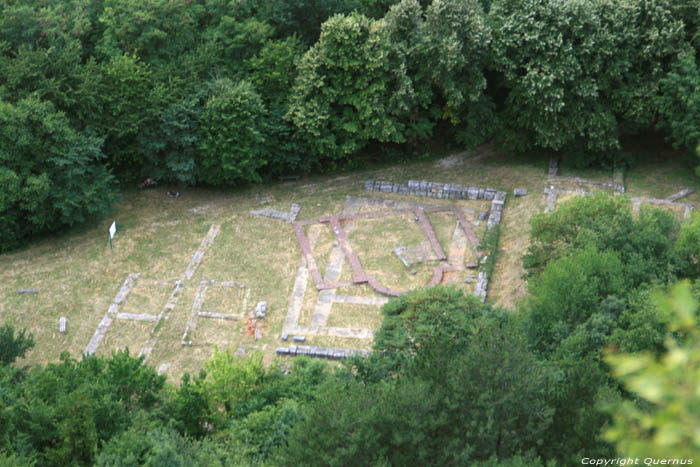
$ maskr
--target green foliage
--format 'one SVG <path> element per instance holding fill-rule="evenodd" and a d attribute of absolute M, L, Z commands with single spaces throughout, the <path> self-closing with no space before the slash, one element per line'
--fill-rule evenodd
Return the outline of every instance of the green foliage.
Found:
<path fill-rule="evenodd" d="M 480 268 L 484 273 L 487 278 L 491 278 L 495 267 L 498 250 L 498 245 L 500 234 L 500 224 L 495 224 L 494 226 L 488 229 L 483 238 L 479 247 L 480 250 L 486 252 L 488 256 L 487 256 L 486 261 Z"/>
<path fill-rule="evenodd" d="M 235 421 L 229 431 L 230 435 L 235 439 L 242 441 L 245 445 L 250 447 L 249 457 L 258 460 L 266 460 L 274 456 L 279 448 L 285 447 L 292 427 L 300 420 L 300 404 L 292 399 L 282 399 L 275 405 L 266 405 L 261 409 L 250 413 L 242 419 Z"/>
<path fill-rule="evenodd" d="M 124 54 L 136 54 L 149 63 L 159 63 L 174 59 L 178 55 L 191 48 L 197 39 L 197 25 L 205 11 L 202 2 L 195 2 L 184 0 L 156 0 L 145 3 L 131 0 L 104 0 L 103 9 L 98 21 L 105 27 L 97 46 L 97 54 L 104 57 L 114 57 Z"/>
<path fill-rule="evenodd" d="M 19 331 L 15 337 L 15 327 L 7 322 L 0 327 L 0 366 L 13 364 L 16 359 L 24 356 L 28 350 L 34 347 L 34 339 L 31 333 L 26 336 L 26 328 Z"/>
<path fill-rule="evenodd" d="M 77 92 L 77 96 L 80 100 L 80 106 L 75 113 L 87 128 L 105 137 L 104 153 L 108 156 L 110 165 L 118 172 L 133 178 L 141 175 L 138 169 L 142 163 L 139 141 L 139 136 L 154 126 L 163 101 L 162 88 L 153 86 L 152 73 L 149 67 L 135 55 L 121 54 L 112 57 L 105 63 L 88 62 L 84 71 L 86 77 Z"/>
<path fill-rule="evenodd" d="M 507 144 L 518 149 L 537 147 L 587 153 L 589 160 L 613 162 L 619 143 L 619 124 L 634 130 L 652 125 L 656 110 L 653 103 L 658 91 L 659 81 L 668 70 L 668 65 L 685 46 L 682 23 L 670 15 L 670 1 L 641 2 L 636 0 L 556 1 L 552 0 L 514 1 L 493 1 L 489 14 L 494 33 L 493 64 L 502 75 L 506 94 L 503 121 L 506 128 L 504 139 Z"/>
<path fill-rule="evenodd" d="M 335 15 L 324 23 L 319 41 L 303 56 L 298 65 L 298 75 L 290 99 L 289 117 L 308 142 L 321 156 L 331 159 L 339 159 L 360 150 L 372 139 L 384 142 L 402 142 L 403 138 L 398 122 L 391 118 L 388 95 L 394 80 L 392 71 L 386 68 L 380 42 L 379 28 L 364 16 L 353 14 L 348 16 Z"/>
<path fill-rule="evenodd" d="M 670 271 L 669 265 L 672 260 L 676 223 L 670 213 L 659 210 L 650 210 L 643 206 L 638 220 L 634 219 L 629 203 L 626 199 L 600 193 L 589 197 L 576 197 L 564 203 L 551 213 L 532 216 L 531 222 L 531 236 L 532 242 L 524 259 L 524 266 L 534 273 L 541 271 L 547 263 L 564 255 L 573 250 L 592 245 L 599 251 L 613 251 L 617 253 L 624 268 L 624 276 L 632 286 L 659 279 L 664 280 L 668 279 Z"/>
<path fill-rule="evenodd" d="M 613 373 L 625 387 L 650 404 L 646 409 L 628 399 L 609 407 L 615 424 L 606 432 L 606 438 L 615 443 L 621 456 L 664 458 L 696 459 L 700 448 L 700 406 L 698 402 L 697 389 L 700 385 L 700 337 L 696 311 L 698 307 L 697 302 L 691 295 L 688 283 L 676 287 L 668 300 L 660 305 L 671 318 L 670 330 L 681 335 L 679 341 L 668 335 L 665 340 L 665 354 L 659 358 L 650 353 L 630 354 L 609 354 L 606 359 L 612 367 Z"/>
<path fill-rule="evenodd" d="M 115 467 L 148 466 L 152 467 L 165 466 L 184 467 L 207 466 L 218 467 L 240 465 L 244 462 L 241 455 L 234 449 L 229 450 L 208 441 L 195 441 L 184 438 L 175 431 L 166 427 L 146 423 L 141 426 L 137 425 L 106 443 L 104 447 L 96 461 L 95 465 L 102 467 L 110 466 Z"/>
<path fill-rule="evenodd" d="M 610 337 L 610 342 L 622 352 L 633 352 L 650 351 L 660 355 L 663 351 L 664 338 L 668 330 L 668 318 L 651 298 L 655 289 L 645 288 L 633 291 L 629 294 L 625 309 L 619 316 L 616 328 Z"/>
<path fill-rule="evenodd" d="M 232 348 L 220 352 L 217 348 L 212 359 L 206 362 L 205 367 L 207 374 L 204 384 L 211 401 L 214 410 L 224 409 L 227 414 L 231 414 L 236 405 L 251 397 L 255 391 L 261 384 L 265 376 L 261 353 L 254 354 L 245 359 L 236 356 Z"/>
<path fill-rule="evenodd" d="M 487 84 L 483 71 L 491 38 L 491 31 L 483 14 L 480 3 L 475 0 L 443 0 L 432 2 L 426 11 L 426 27 L 429 32 L 429 42 L 427 54 L 428 61 L 425 65 L 431 70 L 433 79 L 444 101 L 444 114 L 460 115 L 464 109 L 480 101 Z"/>
<path fill-rule="evenodd" d="M 675 148 L 683 147 L 691 152 L 700 142 L 700 67 L 696 64 L 695 53 L 691 51 L 683 55 L 673 68 L 660 82 L 662 94 L 658 99 L 659 117 L 657 127 L 666 131 Z"/>
<path fill-rule="evenodd" d="M 258 170 L 267 163 L 267 154 L 264 147 L 266 128 L 266 111 L 263 101 L 249 82 L 243 81 L 236 84 L 226 79 L 215 81 L 212 85 L 210 94 L 202 108 L 198 133 L 198 148 L 200 152 L 197 167 L 197 178 L 202 182 L 213 185 L 231 184 L 242 181 L 258 182 L 262 180 Z"/>
<path fill-rule="evenodd" d="M 20 453 L 36 453 L 40 465 L 92 465 L 101 443 L 128 428 L 131 421 L 140 411 L 151 411 L 162 402 L 165 377 L 156 375 L 155 369 L 141 365 L 143 358 L 131 358 L 127 352 L 117 352 L 110 359 L 87 357 L 80 361 L 75 360 L 64 354 L 60 363 L 51 364 L 44 368 L 36 368 L 27 373 L 3 373 L 2 379 L 4 391 L 0 391 L 1 400 L 12 409 L 7 413 L 9 424 L 15 430 L 6 436 L 11 450 Z"/>
<path fill-rule="evenodd" d="M 549 369 L 534 358 L 516 324 L 505 315 L 496 313 L 473 318 L 472 326 L 464 327 L 460 346 L 453 345 L 454 335 L 439 332 L 440 324 L 451 325 L 447 316 L 431 330 L 417 326 L 411 329 L 421 340 L 416 342 L 415 364 L 406 365 L 402 372 L 371 381 L 361 374 L 368 364 L 355 361 L 351 374 L 358 368 L 360 381 L 341 376 L 323 387 L 302 413 L 302 417 L 289 435 L 289 446 L 280 457 L 288 465 L 468 465 L 494 457 L 506 459 L 528 450 L 527 459 L 534 460 L 533 452 L 543 443 L 545 431 L 551 422 L 552 410 L 548 405 L 547 384 L 551 377 Z M 430 332 L 433 345 L 447 348 L 448 352 L 436 353 L 423 346 L 428 340 L 420 332 Z M 469 310 L 452 308 L 443 300 L 444 315 L 465 315 Z M 386 351 L 375 359 L 389 359 L 391 355 Z M 455 289 L 442 289 L 443 293 L 452 293 Z M 435 366 L 443 367 L 443 371 L 434 371 Z"/>
<path fill-rule="evenodd" d="M 380 391 L 375 388 L 364 388 L 353 382 L 349 387 L 342 384 L 327 385 L 317 396 L 315 403 L 310 406 L 305 413 L 303 419 L 290 434 L 289 446 L 284 455 L 285 465 L 307 465 L 311 466 L 322 465 L 336 466 L 349 465 L 380 465 L 388 448 L 382 441 L 378 426 L 385 408 L 380 402 Z M 343 403 L 337 404 L 340 399 Z"/>
<path fill-rule="evenodd" d="M 161 113 L 154 129 L 148 134 L 142 133 L 138 139 L 147 174 L 156 180 L 164 182 L 173 182 L 192 185 L 196 182 L 196 161 L 198 154 L 198 129 L 201 107 L 198 96 L 192 96 L 169 104 Z"/>
<path fill-rule="evenodd" d="M 362 0 L 299 0 L 292 2 L 281 0 L 260 0 L 263 11 L 262 16 L 273 25 L 278 35 L 288 37 L 296 34 L 306 46 L 310 46 L 318 40 L 322 25 L 327 19 L 337 14 L 348 14 L 359 7 Z"/>
<path fill-rule="evenodd" d="M 594 248 L 588 247 L 549 263 L 540 276 L 530 281 L 528 302 L 526 307 L 528 314 L 528 331 L 529 339 L 534 348 L 543 353 L 550 353 L 580 325 L 587 322 L 599 309 L 605 298 L 622 295 L 626 290 L 625 277 L 619 273 L 623 268 L 618 254 L 609 251 L 599 252 Z"/>
<path fill-rule="evenodd" d="M 15 105 L 0 101 L 0 180 L 5 185 L 0 197 L 0 251 L 4 251 L 18 246 L 30 236 L 79 224 L 91 218 L 106 214 L 116 197 L 112 176 L 102 163 L 101 139 L 76 132 L 63 113 L 56 111 L 51 103 L 32 97 L 20 101 Z"/>
<path fill-rule="evenodd" d="M 206 372 L 202 371 L 198 378 L 191 378 L 189 374 L 183 375 L 180 386 L 177 390 L 171 403 L 172 407 L 172 418 L 176 421 L 176 425 L 180 432 L 185 435 L 197 438 L 202 438 L 207 432 L 206 424 L 210 414 L 210 400 L 205 385 Z"/>
<path fill-rule="evenodd" d="M 615 398 L 615 392 L 609 388 L 608 376 L 606 370 L 602 369 L 597 357 L 576 358 L 576 356 L 567 360 L 551 362 L 554 377 L 548 383 L 548 404 L 555 410 L 551 424 L 543 435 L 544 442 L 537 450 L 543 459 L 556 459 L 562 465 L 572 465 L 580 463 L 583 457 L 600 458 L 608 458 L 616 456 L 613 447 L 601 439 L 601 428 L 609 424 L 609 416 L 602 411 L 601 406 Z"/>
<path fill-rule="evenodd" d="M 282 40 L 268 41 L 256 56 L 250 58 L 248 62 L 251 73 L 250 79 L 266 103 L 270 104 L 285 105 L 289 90 L 293 86 L 296 74 L 295 63 L 304 52 L 303 46 L 297 37 L 293 35 Z"/>
<path fill-rule="evenodd" d="M 418 359 L 425 359 L 432 371 L 444 373 L 449 362 L 469 341 L 474 321 L 489 310 L 488 306 L 481 304 L 475 297 L 467 296 L 453 288 L 439 286 L 409 293 L 389 302 L 382 308 L 385 316 L 380 329 L 375 336 L 374 352 L 382 357 L 391 372 L 403 372 Z"/>
<path fill-rule="evenodd" d="M 696 278 L 700 277 L 700 215 L 694 211 L 691 222 L 681 225 L 677 240 L 674 246 L 675 264 L 678 276 L 686 278 Z"/>
<path fill-rule="evenodd" d="M 293 172 L 300 169 L 307 172 L 319 163 L 315 155 L 295 133 L 295 129 L 291 122 L 284 117 L 288 113 L 289 93 L 293 86 L 297 73 L 296 64 L 305 50 L 297 37 L 293 35 L 282 40 L 267 41 L 257 56 L 252 57 L 248 62 L 250 74 L 249 79 L 265 103 L 268 110 L 267 117 L 267 131 L 265 145 L 268 156 L 268 164 L 266 168 L 272 175 Z"/>
<path fill-rule="evenodd" d="M 552 421 L 554 410 L 549 404 L 547 390 L 552 377 L 547 366 L 537 361 L 528 349 L 526 341 L 512 321 L 504 318 L 498 319 L 480 320 L 464 352 L 452 361 L 444 389 L 445 413 L 449 420 L 446 425 L 454 430 L 445 436 L 447 463 L 452 455 L 461 466 L 472 460 L 486 460 L 491 454 L 504 459 L 532 449 L 537 449 L 550 441 L 545 433 Z"/>

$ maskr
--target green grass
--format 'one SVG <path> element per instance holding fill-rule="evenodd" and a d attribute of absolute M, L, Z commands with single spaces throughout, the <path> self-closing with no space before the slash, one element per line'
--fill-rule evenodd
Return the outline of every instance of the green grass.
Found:
<path fill-rule="evenodd" d="M 262 350 L 268 363 L 274 359 L 300 259 L 300 250 L 291 227 L 281 221 L 249 215 L 249 210 L 267 207 L 287 211 L 292 201 L 302 205 L 299 221 L 342 212 L 347 195 L 447 205 L 454 202 L 364 191 L 365 179 L 400 181 L 418 179 L 502 189 L 509 193 L 500 230 L 498 255 L 489 289 L 489 301 L 511 308 L 526 294 L 521 258 L 527 248 L 530 216 L 543 210 L 547 160 L 545 156 L 519 158 L 498 153 L 486 145 L 477 151 L 441 160 L 428 160 L 329 177 L 316 176 L 294 182 L 227 190 L 185 189 L 180 199 L 170 199 L 163 188 L 125 194 L 123 200 L 114 206 L 113 215 L 91 225 L 39 240 L 21 251 L 0 255 L 0 321 L 6 320 L 33 333 L 38 345 L 18 364 L 42 364 L 57 360 L 62 350 L 80 356 L 128 273 L 142 273 L 122 312 L 158 314 L 162 309 L 171 289 L 150 282 L 179 280 L 212 223 L 221 225 L 221 231 L 158 332 L 158 341 L 148 362 L 157 367 L 170 362 L 169 378 L 176 382 L 184 372 L 196 373 L 213 354 L 214 346 Z M 429 264 L 416 265 L 417 276 L 412 276 L 393 253 L 393 248 L 425 241 L 422 231 L 413 220 L 397 217 L 353 222 L 349 235 L 364 267 L 391 288 L 418 287 L 428 282 L 433 272 Z M 180 342 L 200 280 L 244 282 L 250 289 L 249 310 L 261 299 L 270 304 L 262 338 L 257 341 L 241 333 L 247 322 L 198 319 L 195 346 L 181 347 Z M 664 197 L 687 186 L 697 187 L 692 165 L 673 151 L 647 157 L 627 171 L 628 195 Z M 134 354 L 148 338 L 155 323 L 118 322 L 109 330 L 99 352 L 106 353 L 128 345 Z M 210 288 L 203 309 L 236 311 L 242 297 L 228 290 Z M 447 254 L 456 222 L 451 215 L 430 215 L 438 238 Z M 319 239 L 313 255 L 323 272 L 334 239 L 327 226 L 316 227 Z M 367 348 L 372 342 L 314 337 L 313 345 Z M 309 320 L 315 301 L 313 281 L 309 282 L 303 320 Z M 114 219 L 120 227 L 111 253 L 107 241 L 107 229 Z M 371 288 L 354 286 L 337 292 L 346 295 L 375 295 Z M 39 295 L 16 295 L 17 288 L 40 288 Z M 58 332 L 58 319 L 66 315 L 69 329 L 65 335 Z M 512 199 L 512 188 L 527 188 L 530 194 L 522 198 Z M 331 318 L 352 322 L 353 310 Z M 342 270 L 341 281 L 352 278 L 347 261 Z M 273 197 L 272 203 L 262 205 L 255 195 Z M 484 221 L 475 231 L 481 239 L 485 225 Z M 474 287 L 455 277 L 466 291 Z M 697 194 L 682 201 L 700 202 Z"/>

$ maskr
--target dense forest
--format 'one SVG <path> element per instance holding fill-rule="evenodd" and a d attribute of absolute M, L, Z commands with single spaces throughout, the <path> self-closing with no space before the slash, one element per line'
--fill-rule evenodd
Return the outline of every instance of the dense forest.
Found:
<path fill-rule="evenodd" d="M 0 252 L 15 248 L 34 235 L 71 226 L 107 212 L 123 187 L 149 176 L 163 183 L 221 186 L 263 181 L 279 175 L 357 167 L 369 160 L 390 161 L 419 153 L 432 143 L 469 147 L 491 140 L 510 151 L 544 150 L 561 152 L 579 165 L 624 165 L 620 137 L 650 130 L 661 131 L 674 145 L 694 150 L 700 139 L 700 68 L 695 57 L 700 45 L 700 6 L 696 0 L 445 0 L 434 1 L 346 0 L 0 0 Z"/>
<path fill-rule="evenodd" d="M 123 189 L 148 176 L 166 184 L 220 186 L 265 182 L 284 174 L 332 171 L 419 154 L 434 143 L 470 148 L 489 140 L 510 152 L 557 152 L 579 166 L 628 164 L 621 138 L 647 131 L 660 131 L 672 145 L 694 153 L 700 142 L 700 5 L 696 0 L 225 0 L 0 0 L 0 251 L 15 249 L 37 234 L 66 228 L 106 214 Z M 635 217 L 627 198 L 600 195 L 569 199 L 552 213 L 533 216 L 525 263 L 529 293 L 517 310 L 499 309 L 446 286 L 415 291 L 386 303 L 371 356 L 332 365 L 302 357 L 265 367 L 260 354 L 241 359 L 229 350 L 216 352 L 199 375 L 185 375 L 176 387 L 127 351 L 106 357 L 62 355 L 58 363 L 24 368 L 18 361 L 35 345 L 33 336 L 8 324 L 0 326 L 0 466 L 239 466 L 320 466 L 459 465 L 521 467 L 581 465 L 583 461 L 631 456 L 700 462 L 700 334 L 697 321 L 700 296 L 700 215 L 682 225 L 666 211 L 645 208 Z"/>

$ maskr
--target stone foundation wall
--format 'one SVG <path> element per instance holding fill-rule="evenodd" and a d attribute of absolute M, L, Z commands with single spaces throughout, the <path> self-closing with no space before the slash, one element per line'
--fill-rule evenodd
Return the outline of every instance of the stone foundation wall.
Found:
<path fill-rule="evenodd" d="M 365 182 L 365 189 L 371 191 L 376 191 L 428 197 L 433 198 L 475 200 L 479 199 L 488 200 L 493 200 L 500 191 L 490 188 L 484 188 L 473 186 L 465 186 L 458 184 L 450 184 L 426 181 L 410 180 L 405 184 L 394 183 L 386 181 L 375 181 L 369 180 Z"/>
<path fill-rule="evenodd" d="M 293 345 L 289 347 L 278 347 L 276 350 L 277 355 L 286 355 L 290 356 L 305 355 L 314 358 L 325 358 L 329 359 L 340 360 L 357 355 L 365 358 L 371 354 L 371 350 L 344 349 L 340 349 L 324 347 L 320 347 L 304 345 Z"/>

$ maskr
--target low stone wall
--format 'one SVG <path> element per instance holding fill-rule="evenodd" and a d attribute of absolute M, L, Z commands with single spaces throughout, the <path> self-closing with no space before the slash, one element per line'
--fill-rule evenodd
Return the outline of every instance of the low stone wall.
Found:
<path fill-rule="evenodd" d="M 458 184 L 450 184 L 425 181 L 410 180 L 405 184 L 394 183 L 386 181 L 375 181 L 369 180 L 365 182 L 365 189 L 371 191 L 376 191 L 428 197 L 432 198 L 451 199 L 478 200 L 476 199 L 492 200 L 497 196 L 498 190 L 473 186 L 465 186 Z"/>
<path fill-rule="evenodd" d="M 368 357 L 372 352 L 368 350 L 344 349 L 339 349 L 333 348 L 302 345 L 292 345 L 289 347 L 278 347 L 275 352 L 279 355 L 290 355 L 288 356 L 304 355 L 315 358 L 324 358 L 338 360 L 345 359 L 357 355 L 363 357 Z"/>

